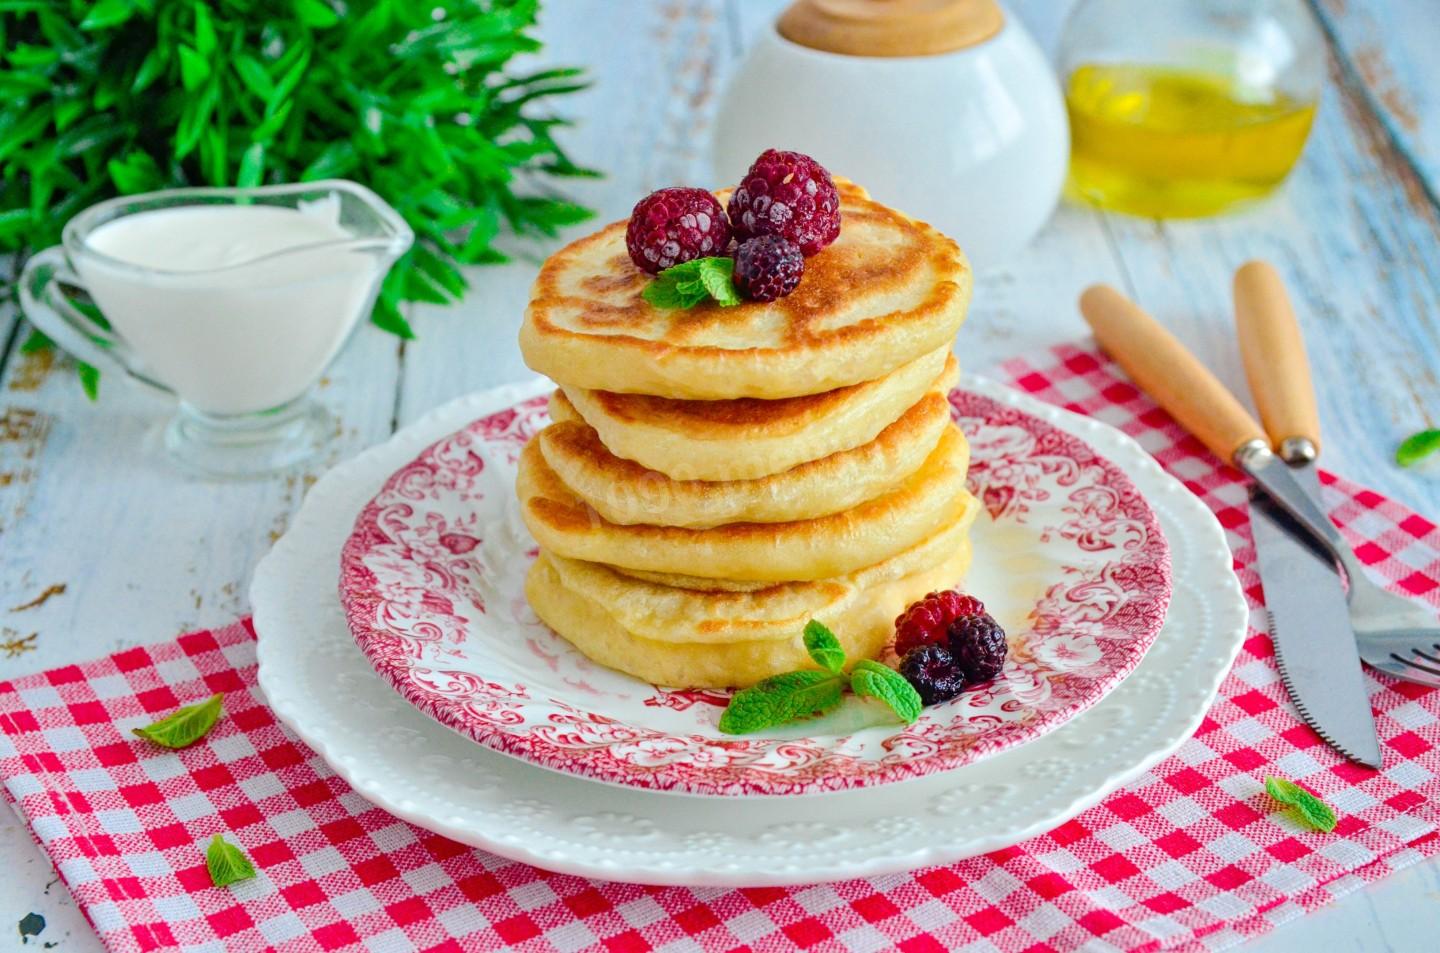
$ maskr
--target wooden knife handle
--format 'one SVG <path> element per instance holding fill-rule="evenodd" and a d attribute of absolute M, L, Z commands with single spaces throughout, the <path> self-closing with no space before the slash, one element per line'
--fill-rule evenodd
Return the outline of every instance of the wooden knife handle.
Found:
<path fill-rule="evenodd" d="M 1264 426 L 1276 448 L 1283 448 L 1288 441 L 1307 440 L 1318 453 L 1319 441 L 1318 413 L 1311 374 L 1299 325 L 1280 276 L 1270 264 L 1259 260 L 1246 263 L 1236 273 L 1234 279 L 1234 304 L 1237 333 L 1247 378 Z"/>
<path fill-rule="evenodd" d="M 1165 408 L 1177 421 L 1228 464 L 1239 448 L 1255 440 L 1266 440 L 1262 428 L 1226 388 L 1179 341 L 1143 310 L 1110 286 L 1098 285 L 1086 289 L 1080 297 L 1080 310 L 1104 350 L 1121 365 L 1138 386 Z"/>

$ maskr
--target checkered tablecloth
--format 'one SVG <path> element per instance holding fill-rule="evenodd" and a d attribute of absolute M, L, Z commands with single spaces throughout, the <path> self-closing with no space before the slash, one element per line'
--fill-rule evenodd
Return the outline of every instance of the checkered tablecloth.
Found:
<path fill-rule="evenodd" d="M 107 945 L 114 950 L 194 949 L 567 950 L 813 949 L 939 951 L 967 947 L 990 950 L 1223 948 L 1440 850 L 1440 693 L 1369 674 L 1386 766 L 1380 773 L 1345 764 L 1299 721 L 1277 676 L 1270 640 L 1262 629 L 1243 485 L 1094 353 L 1066 347 L 1041 366 L 1012 361 L 1005 370 L 1028 393 L 1114 424 L 1137 438 L 1211 507 L 1225 525 L 1253 613 L 1251 635 L 1206 720 L 1180 751 L 1098 805 L 1040 838 L 953 866 L 805 888 L 695 890 L 594 882 L 510 862 L 411 826 L 368 804 L 277 723 L 256 690 L 253 637 L 245 622 L 0 685 L 0 781 Z M 1326 476 L 1327 503 L 1362 558 L 1399 589 L 1440 605 L 1440 533 L 1434 524 L 1371 492 Z M 226 693 L 226 714 L 206 741 L 177 753 L 155 748 L 122 730 L 215 692 Z M 1261 781 L 1269 772 L 1297 779 L 1329 800 L 1342 817 L 1333 835 L 1305 831 L 1266 798 Z M 258 878 L 227 889 L 209 885 L 202 845 L 217 832 L 245 848 L 259 870 Z"/>

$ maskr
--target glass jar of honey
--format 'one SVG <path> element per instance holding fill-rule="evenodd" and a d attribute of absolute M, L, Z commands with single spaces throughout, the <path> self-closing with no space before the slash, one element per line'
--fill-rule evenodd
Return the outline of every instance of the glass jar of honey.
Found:
<path fill-rule="evenodd" d="M 1117 211 L 1154 218 L 1204 217 L 1259 199 L 1281 184 L 1300 156 L 1317 109 L 1324 73 L 1324 44 L 1304 0 L 1079 0 L 1066 24 L 1059 53 L 1072 139 L 1068 196 Z"/>

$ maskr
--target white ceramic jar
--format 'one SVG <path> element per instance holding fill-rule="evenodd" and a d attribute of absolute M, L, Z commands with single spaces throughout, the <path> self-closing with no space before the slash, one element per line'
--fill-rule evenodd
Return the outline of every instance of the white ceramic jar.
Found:
<path fill-rule="evenodd" d="M 964 48 L 930 55 L 851 55 L 812 48 L 783 37 L 775 25 L 762 32 L 729 87 L 719 113 L 713 148 L 716 184 L 736 183 L 759 152 L 773 147 L 809 153 L 832 172 L 862 184 L 878 200 L 931 223 L 956 239 L 978 269 L 1003 264 L 1036 234 L 1056 208 L 1068 162 L 1069 132 L 1062 97 L 1050 63 L 1017 18 L 1003 11 L 1003 25 L 990 36 Z"/>

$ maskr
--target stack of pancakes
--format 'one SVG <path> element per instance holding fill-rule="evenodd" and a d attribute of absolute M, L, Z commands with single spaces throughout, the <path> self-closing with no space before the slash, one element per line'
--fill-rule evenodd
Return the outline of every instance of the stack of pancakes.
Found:
<path fill-rule="evenodd" d="M 876 655 L 892 635 L 895 615 L 926 592 L 958 583 L 970 561 L 968 530 L 979 506 L 965 488 L 969 448 L 950 416 L 947 395 L 959 377 L 951 346 L 968 306 L 972 276 L 959 247 L 934 229 L 875 202 L 853 184 L 840 182 L 842 227 L 838 240 L 807 260 L 805 275 L 793 294 L 772 302 L 661 311 L 640 297 L 650 279 L 627 256 L 621 221 L 554 254 L 539 273 L 520 337 L 526 363 L 559 383 L 549 405 L 553 421 L 522 452 L 517 486 L 524 520 L 541 547 L 527 582 L 527 597 L 540 618 L 593 660 L 659 685 L 689 688 L 742 686 L 809 664 L 799 634 L 812 617 L 833 628 L 853 660 Z"/>

